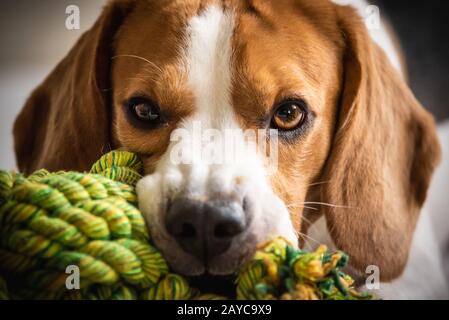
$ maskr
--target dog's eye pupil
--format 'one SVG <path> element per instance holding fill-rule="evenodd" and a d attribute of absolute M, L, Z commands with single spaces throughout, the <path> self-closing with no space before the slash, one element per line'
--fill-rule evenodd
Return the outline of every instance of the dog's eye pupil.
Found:
<path fill-rule="evenodd" d="M 142 121 L 154 121 L 158 119 L 159 119 L 160 115 L 158 111 L 155 107 L 148 103 L 138 103 L 133 106 L 133 110 L 137 118 Z"/>
<path fill-rule="evenodd" d="M 305 117 L 305 113 L 302 108 L 298 103 L 292 102 L 288 102 L 278 107 L 274 115 L 273 120 L 273 127 L 277 129 L 286 131 L 287 130 L 294 130 L 304 122 Z"/>

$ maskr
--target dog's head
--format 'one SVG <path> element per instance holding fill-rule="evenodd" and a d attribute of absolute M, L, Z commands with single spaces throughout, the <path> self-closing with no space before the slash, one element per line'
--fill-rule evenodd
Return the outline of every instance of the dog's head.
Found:
<path fill-rule="evenodd" d="M 337 246 L 350 254 L 354 268 L 363 269 L 371 263 L 380 267 L 382 279 L 391 279 L 400 274 L 407 260 L 412 235 L 439 153 L 433 119 L 418 103 L 402 78 L 392 67 L 385 55 L 371 40 L 364 24 L 352 8 L 339 6 L 325 0 L 237 1 L 139 1 L 111 1 L 91 30 L 87 32 L 27 102 L 15 125 L 15 143 L 19 168 L 27 173 L 37 168 L 84 170 L 108 149 L 123 148 L 137 153 L 144 159 L 146 176 L 138 183 L 139 205 L 146 216 L 153 238 L 175 270 L 190 275 L 231 273 L 254 252 L 257 244 L 276 236 L 282 236 L 296 244 L 312 221 L 324 213 L 332 237 Z M 249 148 L 246 132 L 255 132 L 253 148 Z M 213 161 L 202 158 L 212 145 Z M 231 141 L 245 148 L 225 149 Z M 266 154 L 275 154 L 275 171 Z M 268 144 L 264 152 L 258 147 Z"/>

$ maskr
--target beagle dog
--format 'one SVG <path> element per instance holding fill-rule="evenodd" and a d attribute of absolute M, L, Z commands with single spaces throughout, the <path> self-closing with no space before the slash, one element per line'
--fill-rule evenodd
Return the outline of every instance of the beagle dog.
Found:
<path fill-rule="evenodd" d="M 189 276 L 230 274 L 251 257 L 258 244 L 280 235 L 296 245 L 305 246 L 314 223 L 322 218 L 333 245 L 351 255 L 351 269 L 362 276 L 368 266 L 377 266 L 381 281 L 391 281 L 401 276 L 408 263 L 414 232 L 433 172 L 441 156 L 433 117 L 420 105 L 407 85 L 397 48 L 383 22 L 377 30 L 368 30 L 363 17 L 366 1 L 292 0 L 113 0 L 107 5 L 98 20 L 28 99 L 14 126 L 15 148 L 19 169 L 27 174 L 38 168 L 53 170 L 85 170 L 106 151 L 119 148 L 138 153 L 144 161 L 145 175 L 137 187 L 139 204 L 154 240 L 174 270 Z M 173 140 L 174 132 L 193 132 L 198 125 L 204 129 L 266 132 L 265 142 L 277 141 L 277 167 L 269 173 L 263 155 L 249 148 L 235 154 L 231 162 L 196 161 L 206 145 L 201 138 Z M 183 161 L 175 161 L 173 156 L 181 145 Z M 246 139 L 240 132 L 235 138 L 241 142 Z"/>

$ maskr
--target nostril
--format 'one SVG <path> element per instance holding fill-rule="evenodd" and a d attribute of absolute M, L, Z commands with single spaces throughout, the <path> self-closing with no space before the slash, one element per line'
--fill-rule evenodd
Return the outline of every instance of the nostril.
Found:
<path fill-rule="evenodd" d="M 243 226 L 240 224 L 236 222 L 232 221 L 228 221 L 228 222 L 219 223 L 214 229 L 214 237 L 218 239 L 228 239 L 233 237 L 239 234 L 243 231 Z"/>
<path fill-rule="evenodd" d="M 231 229 L 228 225 L 222 223 L 216 226 L 214 232 L 214 236 L 217 238 L 229 238 L 233 236 L 233 233 Z"/>
<path fill-rule="evenodd" d="M 180 230 L 177 232 L 176 231 L 176 236 L 182 238 L 194 238 L 198 235 L 197 234 L 195 227 L 191 224 L 187 223 L 183 223 L 181 226 Z"/>
<path fill-rule="evenodd" d="M 182 244 L 183 241 L 188 240 L 193 241 L 201 238 L 200 231 L 201 233 L 201 203 L 181 198 L 173 202 L 170 206 L 165 217 L 165 225 L 169 234 Z"/>

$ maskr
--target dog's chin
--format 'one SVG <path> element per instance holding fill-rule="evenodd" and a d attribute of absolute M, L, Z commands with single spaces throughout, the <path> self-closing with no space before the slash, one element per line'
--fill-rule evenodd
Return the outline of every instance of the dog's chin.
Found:
<path fill-rule="evenodd" d="M 186 276 L 191 277 L 212 276 L 210 277 L 227 276 L 233 276 L 245 262 L 249 261 L 255 249 L 255 246 L 254 249 L 240 252 L 237 256 L 231 253 L 227 253 L 217 256 L 206 264 L 195 257 L 180 250 L 175 250 L 168 254 L 163 253 L 166 260 L 172 270 L 177 273 Z"/>
<path fill-rule="evenodd" d="M 243 264 L 247 262 L 253 257 L 257 247 L 257 241 L 247 236 L 239 241 L 234 241 L 226 252 L 214 258 L 206 263 L 200 260 L 194 256 L 184 251 L 173 239 L 154 232 L 152 234 L 155 245 L 160 250 L 167 262 L 171 270 L 179 274 L 190 277 L 197 277 L 206 275 L 215 276 L 229 276 L 235 274 Z"/>
<path fill-rule="evenodd" d="M 272 239 L 272 237 L 264 236 L 254 233 L 248 232 L 233 241 L 228 250 L 224 253 L 215 257 L 206 263 L 200 260 L 191 254 L 184 251 L 178 243 L 174 239 L 163 233 L 159 232 L 159 228 L 150 228 L 154 243 L 161 252 L 171 269 L 177 273 L 189 277 L 212 276 L 214 277 L 235 275 L 239 269 L 253 258 L 259 244 Z"/>
<path fill-rule="evenodd" d="M 207 270 L 205 266 L 202 264 L 197 262 L 197 261 L 190 263 L 180 263 L 179 261 L 171 262 L 170 259 L 166 258 L 167 262 L 170 267 L 174 272 L 184 276 L 191 277 L 198 277 L 206 274 Z"/>
<path fill-rule="evenodd" d="M 170 268 L 175 272 L 182 275 L 190 277 L 196 277 L 208 275 L 213 276 L 226 276 L 233 275 L 238 269 L 240 265 L 238 262 L 230 263 L 225 259 L 227 258 L 218 257 L 211 262 L 211 263 L 207 265 L 195 258 L 191 257 L 184 261 L 180 261 L 180 255 L 176 259 L 172 261 L 169 257 L 165 257 Z M 225 260 L 227 264 L 222 264 Z"/>

